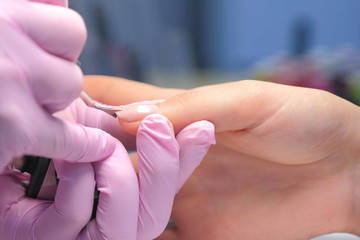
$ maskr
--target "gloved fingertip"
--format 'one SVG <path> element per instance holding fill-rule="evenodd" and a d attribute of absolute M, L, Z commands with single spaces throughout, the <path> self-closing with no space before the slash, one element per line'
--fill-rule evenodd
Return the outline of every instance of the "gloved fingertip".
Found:
<path fill-rule="evenodd" d="M 107 133 L 106 133 L 102 131 L 100 133 L 99 140 L 97 141 L 93 141 L 93 146 L 89 147 L 89 151 L 97 146 L 98 146 L 98 150 L 94 153 L 97 157 L 98 155 L 97 160 L 102 160 L 110 156 L 115 151 L 117 144 L 117 140 L 115 139 Z M 91 157 L 91 155 L 88 156 Z"/>
<path fill-rule="evenodd" d="M 139 132 L 145 131 L 148 133 L 156 133 L 159 137 L 163 136 L 174 135 L 174 129 L 172 124 L 165 116 L 158 114 L 150 114 L 144 118 L 139 127 L 138 133 Z"/>
<path fill-rule="evenodd" d="M 204 120 L 200 121 L 198 121 L 191 124 L 186 127 L 177 135 L 177 139 L 179 140 L 183 138 L 187 140 L 185 141 L 190 141 L 198 145 L 208 145 L 206 144 L 212 145 L 216 144 L 215 135 L 215 126 L 211 122 Z"/>
<path fill-rule="evenodd" d="M 211 145 L 215 143 L 215 136 L 214 125 L 207 121 L 199 121 L 185 127 L 176 137 L 180 147 L 180 168 L 179 177 L 176 190 L 177 192 L 182 187 L 186 180 L 190 177 L 193 172 L 200 164 L 207 153 Z"/>

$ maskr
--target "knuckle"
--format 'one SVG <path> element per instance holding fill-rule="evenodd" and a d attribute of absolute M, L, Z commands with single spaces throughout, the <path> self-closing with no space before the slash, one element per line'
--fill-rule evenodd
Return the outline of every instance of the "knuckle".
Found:
<path fill-rule="evenodd" d="M 198 96 L 198 95 L 197 91 L 190 91 L 188 92 L 179 94 L 179 95 L 174 96 L 173 100 L 182 107 L 185 107 L 191 105 Z"/>
<path fill-rule="evenodd" d="M 160 113 L 163 113 L 173 124 L 174 116 L 178 116 L 178 112 L 183 112 L 185 108 L 186 109 L 189 110 L 189 109 L 193 109 L 194 105 L 194 104 L 198 104 L 198 100 L 202 100 L 199 97 L 199 93 L 196 91 L 188 91 L 174 96 L 163 103 L 157 105 L 161 108 Z M 189 115 L 193 112 L 188 112 Z"/>

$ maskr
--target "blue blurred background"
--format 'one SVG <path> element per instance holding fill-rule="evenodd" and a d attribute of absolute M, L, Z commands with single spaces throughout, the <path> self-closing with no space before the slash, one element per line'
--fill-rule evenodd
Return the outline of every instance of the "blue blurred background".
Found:
<path fill-rule="evenodd" d="M 354 0 L 242 0 L 72 0 L 69 5 L 84 17 L 89 32 L 88 41 L 80 59 L 85 74 L 99 74 L 117 76 L 150 83 L 166 87 L 178 87 L 189 88 L 201 85 L 249 78 L 293 85 L 325 89 L 356 103 L 360 103 L 360 0 Z"/>

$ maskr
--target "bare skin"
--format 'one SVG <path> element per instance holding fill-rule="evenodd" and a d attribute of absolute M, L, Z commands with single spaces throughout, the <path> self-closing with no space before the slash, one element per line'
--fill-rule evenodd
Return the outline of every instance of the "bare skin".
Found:
<path fill-rule="evenodd" d="M 359 190 L 360 123 L 360 112 L 358 107 L 329 93 L 317 90 L 293 87 L 256 81 L 242 81 L 203 87 L 183 92 L 179 90 L 171 90 L 176 96 L 158 88 L 154 93 L 154 98 L 170 98 L 159 106 L 159 111 L 171 120 L 176 131 L 191 122 L 202 119 L 209 120 L 215 124 L 217 136 L 217 144 L 209 152 L 203 162 L 177 195 L 173 211 L 172 218 L 176 226 L 165 231 L 159 239 L 164 240 L 187 239 L 213 240 L 224 239 L 242 239 L 253 240 L 272 239 L 276 240 L 305 239 L 332 232 L 348 232 L 360 235 Z M 136 124 L 122 121 L 122 126 L 130 132 L 136 131 Z M 121 81 L 109 83 L 121 93 Z M 103 102 L 117 101 L 115 96 L 107 95 Z"/>

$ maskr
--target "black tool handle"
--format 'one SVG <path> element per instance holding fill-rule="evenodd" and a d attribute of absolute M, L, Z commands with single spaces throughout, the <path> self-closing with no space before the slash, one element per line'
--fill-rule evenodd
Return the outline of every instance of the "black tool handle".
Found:
<path fill-rule="evenodd" d="M 25 156 L 25 161 L 22 170 L 22 172 L 27 172 L 31 175 L 30 182 L 26 191 L 26 195 L 29 197 L 33 198 L 37 198 L 44 180 L 51 161 L 51 159 L 42 157 L 30 156 Z"/>

